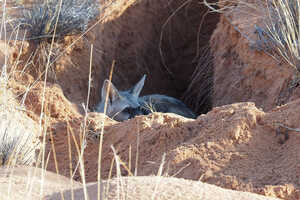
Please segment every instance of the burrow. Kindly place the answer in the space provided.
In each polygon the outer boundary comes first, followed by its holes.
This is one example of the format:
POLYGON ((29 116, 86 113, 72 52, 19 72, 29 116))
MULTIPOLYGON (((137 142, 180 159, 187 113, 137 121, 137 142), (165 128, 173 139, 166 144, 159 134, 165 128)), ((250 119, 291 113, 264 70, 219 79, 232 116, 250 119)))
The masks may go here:
POLYGON ((213 83, 213 75, 212 54, 210 53, 209 40, 219 20, 219 14, 209 12, 208 7, 198 0, 189 1, 183 0, 156 0, 130 1, 124 0, 111 7, 107 7, 101 14, 101 21, 88 33, 78 40, 78 36, 66 37, 60 47, 61 54, 52 67, 54 73, 49 72, 48 81, 59 85, 68 99, 79 106, 86 101, 90 89, 90 98, 89 106, 91 111, 100 100, 100 93, 103 81, 108 78, 112 64, 115 60, 112 82, 120 91, 132 87, 145 73, 147 77, 142 94, 164 94, 180 99, 184 102, 198 114, 205 113, 211 109, 212 105, 213 83), (92 59, 91 78, 89 82, 90 64, 92 59))

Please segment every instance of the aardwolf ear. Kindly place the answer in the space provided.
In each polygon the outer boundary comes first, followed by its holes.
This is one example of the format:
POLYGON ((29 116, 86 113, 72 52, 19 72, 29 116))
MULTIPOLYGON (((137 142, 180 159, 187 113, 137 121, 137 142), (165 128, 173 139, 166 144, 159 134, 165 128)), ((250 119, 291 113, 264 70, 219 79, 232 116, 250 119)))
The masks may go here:
POLYGON ((140 81, 130 90, 131 94, 137 97, 139 96, 142 89, 143 88, 146 76, 145 74, 140 81))
POLYGON ((112 83, 112 82, 106 79, 103 84, 101 94, 101 100, 105 100, 106 99, 106 95, 108 95, 108 99, 111 103, 112 102, 118 99, 119 97, 120 99, 120 95, 117 89, 112 83), (109 87, 109 92, 108 90, 109 87))

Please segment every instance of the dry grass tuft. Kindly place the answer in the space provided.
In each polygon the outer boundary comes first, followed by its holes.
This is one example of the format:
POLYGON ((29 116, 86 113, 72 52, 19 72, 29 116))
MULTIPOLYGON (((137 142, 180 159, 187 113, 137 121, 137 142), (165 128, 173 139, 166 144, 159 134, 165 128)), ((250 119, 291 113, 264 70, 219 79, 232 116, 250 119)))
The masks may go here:
MULTIPOLYGON (((47 40, 51 41, 53 37, 62 39, 65 36, 78 34, 82 33, 87 30, 88 26, 90 22, 98 17, 100 9, 99 2, 96 0, 66 0, 62 1, 58 0, 51 0, 41 3, 34 3, 29 6, 25 7, 24 5, 19 6, 15 9, 20 10, 21 14, 14 14, 8 15, 7 28, 11 32, 17 28, 26 35, 24 40, 33 40, 37 42, 43 40, 47 40), (55 32, 55 28, 56 26, 56 34, 55 32)), ((15 37, 18 39, 23 39, 22 35, 15 37)))
POLYGON ((267 50, 271 50, 274 56, 280 56, 290 65, 296 69, 300 73, 300 48, 299 44, 300 34, 300 29, 299 25, 300 21, 300 2, 297 0, 284 0, 278 1, 272 0, 267 3, 268 16, 265 20, 265 24, 266 28, 256 27, 256 32, 258 33, 261 46, 261 48, 267 50))

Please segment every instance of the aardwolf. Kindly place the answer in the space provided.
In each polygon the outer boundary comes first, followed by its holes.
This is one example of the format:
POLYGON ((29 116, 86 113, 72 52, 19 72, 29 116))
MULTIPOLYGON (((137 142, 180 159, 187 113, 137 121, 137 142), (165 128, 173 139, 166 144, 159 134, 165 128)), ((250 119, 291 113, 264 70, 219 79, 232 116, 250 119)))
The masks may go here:
POLYGON ((188 118, 196 118, 196 115, 183 103, 179 100, 168 96, 156 94, 139 97, 141 91, 144 85, 146 75, 144 75, 140 81, 130 89, 125 91, 120 91, 108 80, 104 81, 101 93, 101 100, 94 110, 104 113, 105 101, 107 94, 108 98, 106 108, 107 106, 106 112, 109 117, 114 119, 118 121, 122 121, 127 120, 136 116, 137 115, 146 115, 152 112, 174 113, 188 118))

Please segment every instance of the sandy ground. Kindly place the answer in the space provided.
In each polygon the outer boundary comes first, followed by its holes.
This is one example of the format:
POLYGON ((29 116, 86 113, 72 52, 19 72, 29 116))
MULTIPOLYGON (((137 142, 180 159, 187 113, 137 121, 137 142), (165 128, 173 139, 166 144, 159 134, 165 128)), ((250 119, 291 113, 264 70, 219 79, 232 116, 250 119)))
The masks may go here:
MULTIPOLYGON (((85 178, 92 192, 95 188, 93 182, 97 181, 99 148, 99 139, 104 125, 101 167, 101 177, 105 183, 116 176, 113 147, 124 164, 120 169, 129 195, 134 187, 138 188, 130 198, 142 198, 143 190, 148 199, 155 187, 155 181, 164 180, 157 189, 161 199, 169 199, 168 195, 181 199, 182 193, 174 191, 181 190, 189 194, 185 199, 198 199, 201 191, 205 191, 205 198, 215 194, 214 199, 223 199, 225 192, 229 199, 267 199, 263 197, 243 192, 248 192, 291 200, 300 199, 300 133, 294 130, 299 129, 300 119, 298 109, 300 105, 298 85, 290 85, 294 81, 293 70, 284 63, 278 64, 267 55, 254 49, 252 44, 241 35, 232 25, 236 26, 254 40, 257 36, 249 22, 259 23, 259 18, 252 19, 239 9, 232 12, 230 16, 204 15, 206 9, 194 2, 179 12, 168 25, 164 24, 174 9, 183 3, 179 0, 173 1, 166 7, 163 0, 155 0, 150 6, 147 1, 134 1, 118 0, 111 9, 106 9, 103 15, 110 13, 92 31, 74 45, 69 47, 77 38, 73 36, 67 37, 54 47, 65 52, 50 68, 46 85, 42 81, 44 77, 39 73, 45 69, 37 60, 27 62, 36 44, 26 43, 22 46, 23 52, 18 56, 21 46, 19 42, 11 43, 7 49, 0 42, 0 64, 4 63, 3 59, 8 52, 11 56, 8 60, 10 76, 7 87, 11 90, 13 101, 23 102, 26 112, 14 109, 15 113, 22 112, 26 119, 19 123, 39 125, 42 107, 43 109, 43 131, 47 133, 46 144, 46 155, 49 155, 47 170, 63 175, 63 177, 46 172, 45 193, 48 199, 57 199, 57 188, 64 190, 70 189, 70 172, 74 173, 74 180, 83 182, 79 172, 74 170, 78 162, 79 143, 84 141, 84 154, 85 178), (99 101, 101 84, 108 75, 113 59, 117 62, 112 81, 121 89, 127 89, 144 74, 148 74, 149 80, 145 85, 144 93, 161 93, 180 98, 193 108, 198 114, 203 113, 196 119, 188 119, 172 114, 153 113, 147 116, 142 116, 120 123, 110 119, 101 114, 92 112, 94 105, 99 101), (83 107, 86 103, 89 84, 90 44, 94 44, 89 112, 85 116, 83 107), (211 49, 212 54, 208 56, 209 60, 200 61, 198 45, 211 49), (164 26, 168 37, 162 40, 165 64, 158 49, 163 28, 164 26), (198 30, 202 16, 207 16, 203 31, 207 34, 200 34, 198 30), (162 166, 161 175, 169 178, 153 178, 162 166), (132 173, 144 177, 131 177, 132 173), (18 64, 12 64, 19 58, 18 64), (83 135, 88 136, 83 140, 83 135)), ((12 179, 17 192, 12 192, 17 198, 21 198, 27 175, 30 169, 21 169, 21 178, 12 179)), ((3 183, 10 182, 6 174, 0 177, 3 183)), ((110 183, 112 188, 117 187, 118 180, 114 179, 110 183)), ((7 184, 0 184, 2 192, 7 190, 7 184)), ((113 190, 110 194, 113 200, 118 194, 113 190)), ((79 200, 83 192, 78 189, 79 200)), ((33 189, 34 193, 38 193, 39 187, 33 189)), ((33 131, 35 139, 39 134, 33 131)), ((80 183, 73 183, 79 187, 80 183)))
MULTIPOLYGON (((217 200, 275 200, 275 198, 270 198, 246 192, 241 192, 225 189, 208 184, 203 183, 199 181, 194 181, 168 177, 153 177, 149 176, 145 177, 125 177, 101 182, 101 194, 100 196, 102 200, 107 199, 141 199, 145 200, 150 199, 166 200, 173 199, 190 200, 199 199, 208 200, 212 199, 217 200)), ((82 184, 64 177, 51 172, 45 172, 42 175, 42 169, 18 167, 13 169, 0 168, 0 190, 1 198, 18 200, 25 199, 29 199, 34 200, 38 199, 53 200, 58 200, 63 199, 68 200, 73 198, 77 200, 81 199, 85 199, 85 195, 82 184)), ((97 200, 98 183, 89 183, 86 187, 87 195, 90 200, 97 200)))

